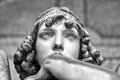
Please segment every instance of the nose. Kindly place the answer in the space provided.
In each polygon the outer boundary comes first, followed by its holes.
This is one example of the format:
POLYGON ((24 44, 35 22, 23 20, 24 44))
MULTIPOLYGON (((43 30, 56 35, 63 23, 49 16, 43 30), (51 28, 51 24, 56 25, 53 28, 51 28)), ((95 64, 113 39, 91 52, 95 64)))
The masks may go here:
POLYGON ((64 48, 63 47, 62 45, 55 44, 53 47, 53 51, 55 51, 62 52, 64 48))
POLYGON ((61 35, 56 35, 56 36, 53 46, 53 51, 57 51, 60 52, 64 50, 63 44, 63 40, 61 35))

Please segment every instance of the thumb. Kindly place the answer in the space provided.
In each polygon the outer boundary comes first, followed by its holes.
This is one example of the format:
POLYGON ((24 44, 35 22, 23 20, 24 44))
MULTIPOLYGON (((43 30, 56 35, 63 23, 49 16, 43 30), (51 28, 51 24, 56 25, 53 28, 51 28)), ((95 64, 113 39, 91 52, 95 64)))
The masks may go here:
POLYGON ((40 70, 39 70, 37 74, 27 77, 25 80, 46 80, 50 78, 51 76, 49 72, 42 66, 40 70))

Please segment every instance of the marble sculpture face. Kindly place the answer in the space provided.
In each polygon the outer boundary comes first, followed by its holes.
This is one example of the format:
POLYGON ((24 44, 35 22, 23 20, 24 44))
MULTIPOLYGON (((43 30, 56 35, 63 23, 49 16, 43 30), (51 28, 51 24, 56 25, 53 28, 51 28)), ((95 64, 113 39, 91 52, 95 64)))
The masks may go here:
POLYGON ((48 27, 47 27, 44 22, 39 29, 36 42, 36 48, 37 56, 39 64, 43 64, 42 63, 44 60, 45 59, 49 56, 56 53, 64 56, 76 59, 78 59, 80 46, 80 38, 76 28, 72 26, 67 27, 65 24, 68 24, 69 22, 68 23, 64 20, 66 19, 61 19, 63 20, 60 20, 48 27))

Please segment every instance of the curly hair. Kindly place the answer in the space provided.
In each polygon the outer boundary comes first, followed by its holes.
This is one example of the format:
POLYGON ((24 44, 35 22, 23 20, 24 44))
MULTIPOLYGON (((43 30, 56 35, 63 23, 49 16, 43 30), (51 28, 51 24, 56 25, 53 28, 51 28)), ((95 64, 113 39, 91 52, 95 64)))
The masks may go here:
POLYGON ((65 7, 55 7, 51 8, 42 13, 36 20, 34 27, 30 35, 26 37, 25 41, 21 43, 20 47, 17 50, 14 55, 14 62, 16 70, 19 74, 20 75, 20 79, 23 80, 27 77, 31 75, 32 75, 36 74, 39 70, 40 69, 40 65, 39 65, 35 55, 37 54, 36 52, 35 43, 36 45, 36 40, 38 32, 39 29, 41 25, 45 22, 45 26, 50 26, 59 20, 64 19, 62 18, 66 19, 65 25, 69 27, 74 26, 76 27, 78 32, 80 36, 80 52, 78 60, 79 58, 79 60, 89 62, 94 64, 101 65, 101 64, 103 60, 101 56, 100 55, 99 51, 97 51, 95 47, 92 44, 90 40, 88 32, 84 29, 84 25, 83 25, 72 11, 65 7), (89 59, 89 60, 86 59, 90 58, 89 59))

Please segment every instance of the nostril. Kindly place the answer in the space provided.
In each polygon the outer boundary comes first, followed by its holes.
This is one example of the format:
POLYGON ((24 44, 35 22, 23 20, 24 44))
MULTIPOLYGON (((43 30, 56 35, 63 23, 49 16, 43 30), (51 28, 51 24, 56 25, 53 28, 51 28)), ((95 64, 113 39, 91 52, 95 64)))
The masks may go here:
POLYGON ((63 46, 61 45, 56 44, 53 46, 53 50, 56 51, 63 51, 63 46))
POLYGON ((58 52, 57 52, 53 54, 57 54, 62 55, 62 53, 58 52))

